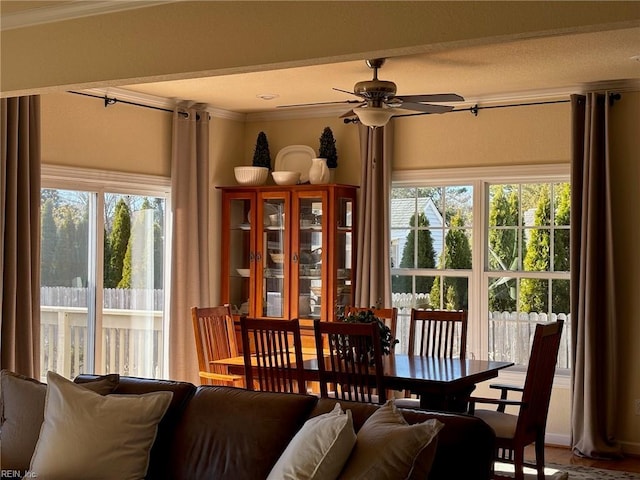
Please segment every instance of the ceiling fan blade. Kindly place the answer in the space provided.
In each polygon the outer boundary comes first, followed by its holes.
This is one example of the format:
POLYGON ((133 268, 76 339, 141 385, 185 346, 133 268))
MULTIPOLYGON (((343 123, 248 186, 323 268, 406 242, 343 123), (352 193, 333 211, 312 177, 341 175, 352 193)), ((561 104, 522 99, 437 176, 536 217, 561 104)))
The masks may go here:
POLYGON ((462 96, 452 93, 448 93, 444 94, 431 94, 398 96, 394 97, 404 102, 455 102, 464 101, 464 98, 462 96))
POLYGON ((337 88, 334 87, 333 90, 352 95, 357 96, 361 98, 365 98, 363 96, 359 94, 354 92, 341 89, 337 88))
POLYGON ((355 113, 353 109, 351 109, 351 110, 339 116, 341 117, 338 118, 343 118, 355 116, 355 113))
POLYGON ((453 106, 445 105, 437 105, 417 103, 407 102, 403 102, 401 106, 397 107, 400 109, 416 111, 426 113, 431 113, 436 114, 450 112, 455 108, 453 106))
POLYGON ((323 102, 307 103, 299 104, 279 105, 275 107, 277 108, 300 107, 321 105, 342 104, 362 103, 358 100, 345 100, 343 101, 335 101, 323 102))

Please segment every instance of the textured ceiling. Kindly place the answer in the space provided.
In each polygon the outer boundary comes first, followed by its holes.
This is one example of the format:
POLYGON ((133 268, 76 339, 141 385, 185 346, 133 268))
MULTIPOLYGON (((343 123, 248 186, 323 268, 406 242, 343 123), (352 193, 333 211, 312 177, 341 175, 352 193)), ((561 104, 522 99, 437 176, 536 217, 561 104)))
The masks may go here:
MULTIPOLYGON (((455 92, 473 102, 485 99, 504 99, 541 95, 553 91, 579 91, 590 85, 622 80, 640 81, 640 61, 630 58, 640 54, 640 28, 628 29, 541 38, 448 50, 432 53, 389 58, 379 73, 379 78, 396 82, 399 95, 455 92)), ((256 112, 273 110, 278 106, 312 102, 340 101, 356 98, 331 89, 351 90, 356 82, 370 79, 372 75, 364 61, 357 61, 244 74, 125 86, 128 90, 156 96, 194 100, 215 107, 238 112, 256 112), (256 98, 261 94, 277 94, 277 98, 268 101, 256 98)))

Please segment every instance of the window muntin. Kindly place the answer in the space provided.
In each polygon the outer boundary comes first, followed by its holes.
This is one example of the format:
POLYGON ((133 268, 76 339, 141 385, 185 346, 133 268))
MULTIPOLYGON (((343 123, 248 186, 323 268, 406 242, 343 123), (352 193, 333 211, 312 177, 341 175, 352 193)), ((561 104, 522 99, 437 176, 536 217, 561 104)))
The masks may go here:
MULTIPOLYGON (((486 294, 488 309, 488 359, 507 360, 526 366, 536 323, 570 318, 569 283, 569 250, 570 184, 566 182, 551 183, 547 182, 505 184, 501 183, 488 184, 487 263, 485 274, 487 289, 486 294), (507 271, 506 275, 495 275, 501 271, 507 271)), ((558 368, 570 368, 570 362, 564 348, 559 357, 558 368)))
MULTIPOLYGON (((526 364, 535 322, 563 318, 566 322, 559 356, 558 369, 569 368, 569 310, 567 303, 570 280, 569 268, 570 190, 568 165, 547 165, 531 167, 512 167, 506 175, 503 168, 482 168, 394 172, 392 197, 398 189, 405 195, 410 191, 416 199, 420 190, 438 188, 446 192, 446 187, 460 185, 460 179, 472 188, 469 195, 470 215, 464 224, 470 227, 468 234, 473 263, 469 269, 429 268, 399 268, 392 262, 392 278, 402 277, 402 284, 412 286, 405 292, 393 291, 393 303, 407 319, 411 306, 432 308, 431 305, 447 306, 444 292, 440 292, 440 304, 416 287, 420 276, 430 277, 431 288, 440 275, 446 280, 465 278, 469 315, 468 350, 470 356, 513 360, 520 364, 526 364), (535 222, 536 200, 542 185, 546 185, 549 208, 535 222), (541 253, 528 245, 532 237, 542 244, 541 253), (504 205, 502 215, 490 209, 491 202, 504 205), (515 333, 521 334, 522 342, 515 341, 515 333), (489 303, 496 309, 490 313, 489 303)), ((392 234, 392 254, 396 242, 395 258, 399 258, 398 238, 392 234)), ((391 231, 401 228, 398 222, 393 223, 393 206, 391 231)), ((399 320, 400 349, 404 332, 399 320)))
POLYGON ((469 279, 472 265, 473 199, 473 187, 469 185, 392 188, 391 213, 391 264, 393 305, 399 308, 398 332, 399 344, 395 349, 406 352, 408 337, 408 324, 411 308, 429 308, 468 309, 469 279))

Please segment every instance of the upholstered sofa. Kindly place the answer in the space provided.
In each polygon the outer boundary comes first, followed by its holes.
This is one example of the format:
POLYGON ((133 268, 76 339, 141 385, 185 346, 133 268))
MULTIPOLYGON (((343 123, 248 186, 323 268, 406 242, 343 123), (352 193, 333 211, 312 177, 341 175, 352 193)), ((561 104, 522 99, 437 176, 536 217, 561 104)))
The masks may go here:
MULTIPOLYGON (((197 387, 189 383, 128 377, 120 377, 109 391, 116 395, 140 395, 161 391, 172 392, 170 403, 159 423, 149 458, 147 479, 189 480, 194 479, 265 479, 292 440, 310 418, 317 418, 334 410, 336 400, 318 398, 314 396, 250 391, 230 387, 204 386, 197 387)), ((481 480, 490 478, 495 437, 493 432, 483 421, 467 415, 397 409, 409 424, 421 424, 435 418, 443 425, 430 445, 433 451, 426 460, 429 480, 461 479, 481 480)), ((365 423, 380 407, 376 405, 339 401, 343 411, 350 411, 354 432, 359 432, 365 423)), ((30 465, 24 465, 24 458, 30 458, 31 452, 23 452, 23 464, 16 464, 16 458, 6 458, 3 452, 2 472, 25 471, 30 465)), ((2 391, 3 404, 12 396, 13 406, 4 405, 2 418, 3 423, 8 409, 13 409, 14 418, 17 400, 7 391, 2 391)), ((4 424, 0 433, 3 451, 15 451, 15 446, 7 443, 14 440, 4 435, 4 424)), ((409 476, 404 475, 397 478, 424 478, 424 465, 413 467, 409 476)), ((75 383, 95 382, 99 377, 88 375, 81 375, 75 379, 75 383)), ((13 388, 7 386, 3 379, 3 389, 13 388)), ((26 419, 18 419, 26 426, 26 419)), ((385 450, 393 450, 391 443, 385 450)))

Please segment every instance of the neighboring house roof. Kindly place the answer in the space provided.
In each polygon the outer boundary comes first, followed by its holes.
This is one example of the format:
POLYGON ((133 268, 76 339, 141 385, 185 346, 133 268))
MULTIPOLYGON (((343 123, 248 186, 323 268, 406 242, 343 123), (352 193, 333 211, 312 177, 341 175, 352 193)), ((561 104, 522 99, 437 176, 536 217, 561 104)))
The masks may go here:
MULTIPOLYGON (((430 227, 443 227, 443 218, 432 200, 426 196, 421 198, 395 198, 391 200, 391 238, 392 248, 391 255, 394 261, 393 264, 396 266, 402 254, 410 228, 402 228, 410 225, 411 218, 416 211, 424 212, 430 227)), ((431 230, 434 251, 436 252, 436 263, 443 248, 443 231, 438 228, 431 230)))
POLYGON ((415 212, 417 205, 417 210, 425 213, 430 226, 435 227, 441 227, 443 224, 443 219, 433 201, 429 197, 416 198, 395 198, 391 200, 391 228, 397 227, 401 228, 410 225, 411 218, 415 212))

